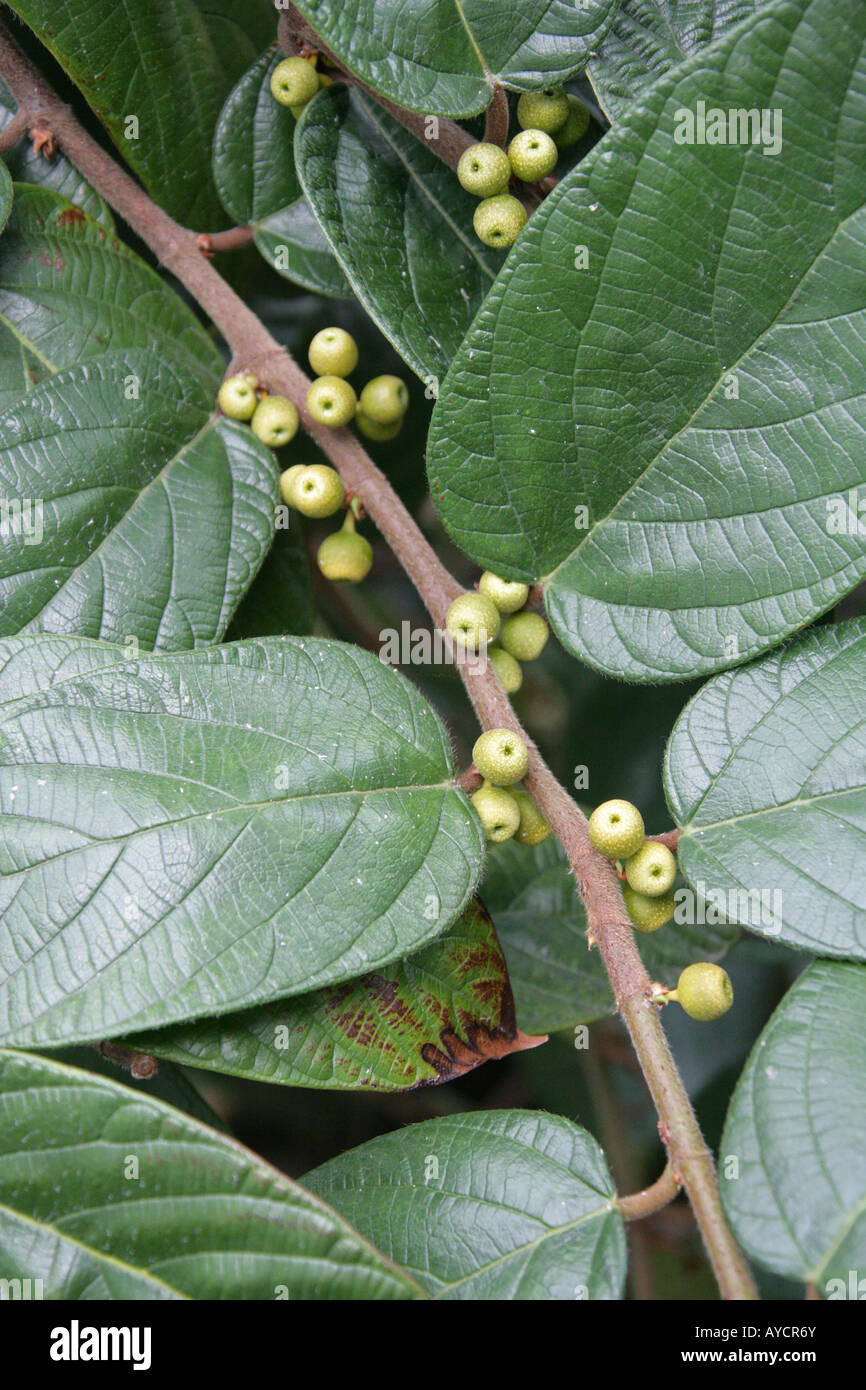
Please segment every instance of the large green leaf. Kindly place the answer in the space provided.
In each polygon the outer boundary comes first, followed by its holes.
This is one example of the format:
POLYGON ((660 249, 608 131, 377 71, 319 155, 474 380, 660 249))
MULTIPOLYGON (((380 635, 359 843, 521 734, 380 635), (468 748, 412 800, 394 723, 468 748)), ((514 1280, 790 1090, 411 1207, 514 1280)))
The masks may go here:
POLYGON ((55 1300, 294 1299, 308 1300, 421 1298, 421 1290, 322 1202, 236 1142, 145 1093, 48 1059, 0 1051, 0 1277, 42 1280, 42 1297, 55 1300))
POLYGON ((709 891, 733 903, 764 896, 771 913, 755 913, 752 930, 818 954, 866 959, 866 887, 860 867, 866 850, 866 718, 862 694, 866 680, 866 619, 833 626, 821 626, 759 662, 709 682, 685 708, 673 732, 666 756, 666 791, 672 814, 682 829, 677 855, 683 872, 709 901, 709 891))
POLYGON ((463 191, 450 170, 423 144, 361 94, 333 85, 309 105, 299 124, 296 142, 297 167, 308 200, 353 289, 375 322, 418 376, 440 382, 492 283, 502 255, 485 250, 472 229, 475 200, 463 191))
POLYGON ((518 1109, 457 1115, 412 1125, 353 1149, 309 1173, 303 1181, 419 1281, 431 1295, 440 1299, 529 1300, 618 1299, 622 1294, 626 1255, 623 1225, 615 1204, 615 1192, 600 1148, 585 1130, 563 1118, 518 1109))
POLYGON ((332 51, 373 89, 408 109, 429 114, 465 116, 480 112, 490 102, 494 81, 516 89, 532 89, 558 82, 584 67, 587 57, 611 23, 617 0, 495 0, 381 0, 359 0, 349 7, 341 0, 304 0, 297 7, 332 51))
POLYGON ((9 7, 31 27, 72 79, 106 127, 118 149, 166 211, 185 224, 208 232, 225 221, 211 178, 210 159, 213 130, 222 102, 232 85, 273 34, 273 10, 267 0, 247 0, 240 20, 233 0, 151 0, 144 6, 117 5, 114 0, 15 0, 9 7))
POLYGON ((587 72, 600 103, 612 122, 620 119, 632 102, 639 98, 649 85, 683 60, 702 49, 739 21, 749 17, 768 0, 623 0, 616 13, 613 24, 587 66, 587 72))
POLYGON ((170 361, 138 348, 103 356, 57 373, 0 415, 0 494, 8 513, 0 562, 0 633, 7 635, 25 630, 87 634, 146 648, 174 650, 211 642, 224 633, 235 608, 262 561, 272 536, 278 474, 272 455, 247 428, 212 415, 213 397, 170 361))
MULTIPOLYGON (((26 132, 16 145, 5 154, 4 158, 15 181, 40 185, 61 194, 109 230, 114 229, 114 219, 109 207, 66 158, 58 151, 49 157, 44 148, 36 151, 29 136, 26 132)), ((4 82, 0 78, 0 132, 6 127, 17 110, 17 104, 4 82)))
POLYGON ((295 165, 294 147, 295 119, 290 109, 275 101, 268 85, 272 71, 284 55, 270 49, 248 69, 225 101, 214 135, 213 171, 217 189, 227 213, 239 224, 253 228, 255 244, 267 261, 285 277, 322 294, 346 297, 352 292, 303 196, 295 165))
MULTIPOLYGON (((508 965, 520 1028, 531 1034, 546 1033, 614 1014, 615 1006, 612 989, 598 951, 587 948, 585 914, 566 857, 558 842, 552 837, 531 849, 511 841, 492 847, 482 893, 495 922, 508 965)), ((671 922, 655 934, 635 934, 638 947, 651 977, 672 986, 684 966, 697 960, 720 960, 740 934, 735 926, 671 922)))
POLYGON ((466 904, 480 872, 483 848, 479 820, 464 794, 454 789, 448 736, 428 705, 405 679, 356 647, 308 638, 277 638, 128 661, 119 647, 67 638, 16 638, 1 644, 0 697, 0 1038, 11 1044, 52 1044, 112 1036, 238 1009, 355 977, 399 958, 433 940, 466 904))
POLYGON ((776 1272, 814 1283, 822 1297, 863 1299, 866 1284, 861 1281, 866 1263, 866 1088, 863 1060, 866 1043, 866 969, 862 966, 821 961, 810 967, 795 983, 767 1025, 753 1051, 732 1098, 721 1146, 722 1196, 735 1233, 750 1256, 776 1272))
POLYGON ((228 641, 267 636, 304 635, 313 631, 315 616, 309 560, 298 515, 292 512, 289 526, 276 531, 272 545, 260 569, 237 611, 227 634, 228 641))
POLYGON ((431 484, 449 529, 475 560, 512 578, 546 578, 548 613, 569 650, 606 673, 637 680, 679 679, 733 664, 765 650, 827 608, 866 572, 866 550, 856 530, 829 534, 827 500, 866 483, 864 335, 866 331, 866 143, 850 137, 866 103, 866 8, 857 0, 794 0, 769 6, 661 80, 556 188, 519 238, 453 364, 434 413, 429 452, 431 484), (784 113, 782 148, 676 143, 675 134, 700 101, 725 111, 746 106, 784 113), (814 53, 821 52, 821 103, 814 102, 814 53))
POLYGON ((133 1038, 134 1047, 184 1064, 282 1084, 333 1089, 399 1091, 449 1081, 484 1062, 512 1051, 516 1036, 513 999, 502 952, 489 917, 476 899, 440 939, 410 958, 345 984, 235 1014, 133 1038))

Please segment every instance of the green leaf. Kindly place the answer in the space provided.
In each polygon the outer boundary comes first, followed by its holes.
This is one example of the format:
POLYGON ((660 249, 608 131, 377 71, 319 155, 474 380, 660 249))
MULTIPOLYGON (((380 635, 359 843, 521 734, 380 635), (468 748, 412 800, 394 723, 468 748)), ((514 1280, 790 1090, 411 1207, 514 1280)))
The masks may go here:
POLYGON ((601 1149, 587 1132, 564 1118, 519 1109, 457 1115, 412 1125, 353 1149, 309 1173, 303 1181, 411 1274, 437 1299, 528 1300, 618 1299, 622 1294, 626 1257, 623 1223, 615 1206, 615 1193, 601 1149))
POLYGON ((30 26, 68 74, 107 129, 116 146, 160 205, 181 223, 207 232, 225 223, 210 173, 212 131, 223 101, 235 81, 273 34, 273 10, 266 0, 256 0, 244 6, 242 23, 232 0, 152 0, 131 12, 110 0, 17 0, 9 7, 30 26))
POLYGON ((449 1081, 487 1061, 511 1052, 517 1036, 513 1000, 502 952, 488 914, 476 899, 440 939, 414 956, 348 983, 224 1017, 132 1038, 132 1046, 183 1064, 286 1085, 351 1090, 404 1091, 449 1081))
POLYGON ((384 966, 433 940, 464 909, 481 869, 483 848, 479 820, 464 794, 455 790, 448 735, 409 682, 368 654, 340 643, 306 638, 271 639, 127 661, 121 648, 71 639, 18 638, 0 644, 0 802, 3 836, 0 864, 0 1038, 12 1044, 55 1045, 148 1029, 309 991, 384 966))
POLYGON ((475 561, 511 578, 546 579, 547 612, 566 648, 605 673, 640 681, 685 678, 737 663, 770 647, 829 607, 866 572, 866 551, 856 530, 829 534, 827 504, 866 483, 864 338, 866 293, 866 144, 847 138, 866 78, 866 8, 857 0, 794 0, 758 13, 663 79, 552 193, 521 234, 452 366, 434 412, 429 452, 431 485, 449 530, 475 561), (765 147, 676 143, 700 100, 713 109, 763 108, 784 113, 782 150, 769 156, 765 147), (822 103, 814 101, 814 54, 822 52, 822 103))
POLYGON ((49 1054, 54 1061, 105 1077, 117 1085, 124 1085, 135 1091, 145 1091, 148 1097, 160 1100, 211 1127, 229 1133, 229 1128, 195 1088, 182 1068, 167 1061, 160 1061, 156 1073, 145 1081, 135 1078, 117 1062, 109 1060, 102 1052, 92 1045, 81 1045, 56 1050, 49 1054))
POLYGON ((312 633, 315 619, 310 567, 301 527, 296 513, 292 513, 290 527, 276 530, 272 545, 260 569, 237 611, 227 634, 227 639, 233 641, 267 636, 302 635, 312 633))
MULTIPOLYGON (((36 184, 60 194, 110 231, 114 230, 114 219, 109 206, 82 177, 62 153, 57 152, 50 158, 42 151, 35 151, 29 135, 25 134, 16 145, 3 156, 15 182, 36 184)), ((6 127, 17 110, 17 104, 4 82, 0 78, 0 132, 6 127)))
POLYGON ((0 1277, 43 1280, 43 1297, 54 1300, 295 1299, 310 1300, 403 1299, 423 1296, 419 1288, 318 1199, 236 1142, 143 1092, 41 1057, 0 1051, 0 1277))
POLYGON ((17 185, 13 213, 0 242, 0 401, 5 407, 54 373, 112 349, 141 348, 171 360, 215 395, 225 366, 216 346, 185 303, 158 275, 107 229, 57 193, 25 184, 17 185))
POLYGON ((0 233, 4 228, 12 208, 13 198, 13 186, 11 177, 6 163, 0 160, 0 233))
POLYGON ((433 378, 438 386, 495 277, 502 257, 484 248, 473 231, 472 218, 476 201, 463 191, 451 170, 426 146, 362 95, 335 85, 322 92, 301 116, 296 142, 297 167, 307 199, 351 285, 365 308, 407 363, 421 378, 433 378))
POLYGON ((656 80, 685 59, 698 52, 734 25, 754 14, 768 0, 673 0, 623 0, 616 13, 613 24, 587 66, 587 73, 601 105, 612 122, 621 119, 629 106, 656 80))
POLYGON ((7 635, 24 630, 83 634, 167 651, 208 643, 223 635, 272 538, 278 476, 272 454, 245 427, 212 415, 213 397, 170 361, 138 348, 112 353, 56 374, 0 415, 0 496, 3 500, 6 536, 0 557, 0 634, 7 635))
POLYGON ((349 8, 340 0, 306 0, 296 6, 342 63, 376 91, 404 107, 427 114, 465 116, 478 113, 490 103, 494 82, 519 90, 549 86, 583 69, 589 54, 611 23, 617 0, 590 0, 576 5, 572 0, 529 0, 492 6, 490 0, 360 0, 349 8))
POLYGON ((866 970, 862 966, 821 961, 811 966, 794 984, 770 1020, 752 1052, 731 1101, 721 1147, 722 1197, 734 1231, 747 1253, 769 1269, 814 1284, 822 1297, 834 1299, 863 1298, 862 1272, 866 1263, 866 1078, 862 1064, 866 1042, 866 970))
POLYGON ((683 873, 708 901, 717 893, 723 902, 751 902, 750 929, 820 955, 866 958, 866 890, 859 867, 866 849, 866 728, 862 695, 866 674, 866 619, 820 627, 746 669, 721 675, 704 686, 684 710, 673 731, 665 762, 666 793, 673 817, 682 828, 677 855, 683 873), (762 894, 768 914, 756 907, 762 894))
POLYGON ((295 165, 294 140, 296 123, 290 109, 277 102, 269 90, 270 76, 284 54, 271 48, 248 69, 225 101, 214 135, 213 169, 216 186, 225 209, 238 224, 253 228, 255 244, 267 261, 285 277, 322 294, 339 297, 352 293, 317 223, 305 201, 295 165))
MULTIPOLYGON (((532 849, 509 841, 491 848, 483 892, 506 956, 520 1028, 530 1034, 548 1033, 615 1014, 613 993, 598 951, 587 949, 585 913, 562 847, 551 837, 532 849)), ((654 934, 634 934, 640 953, 652 978, 672 986, 685 965, 697 960, 721 960, 740 934, 734 925, 708 926, 671 922, 654 934)))

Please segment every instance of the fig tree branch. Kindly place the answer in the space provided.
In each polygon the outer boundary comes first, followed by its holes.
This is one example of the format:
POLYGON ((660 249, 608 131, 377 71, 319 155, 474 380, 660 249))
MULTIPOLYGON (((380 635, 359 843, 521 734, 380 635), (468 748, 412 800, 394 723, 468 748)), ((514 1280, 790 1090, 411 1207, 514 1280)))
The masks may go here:
MULTIPOLYGON (((304 400, 310 380, 200 251, 196 233, 178 225, 90 137, 0 25, 0 72, 32 125, 49 130, 68 158, 188 291, 228 342, 235 362, 255 372, 272 392, 284 394, 297 405, 303 425, 341 474, 348 489, 359 494, 368 513, 412 581, 437 627, 443 627, 447 608, 461 590, 390 485, 352 433, 320 426, 309 417, 304 400)), ((638 953, 613 866, 589 842, 586 818, 546 765, 532 739, 524 732, 491 666, 481 671, 459 662, 460 673, 483 728, 509 727, 526 741, 530 762, 524 784, 562 843, 586 908, 589 944, 600 949, 620 1013, 626 1023, 659 1116, 659 1130, 671 1167, 686 1189, 723 1297, 735 1299, 757 1298, 754 1282, 723 1213, 714 1166, 665 1038, 658 1007, 651 1000, 651 983, 638 953)))

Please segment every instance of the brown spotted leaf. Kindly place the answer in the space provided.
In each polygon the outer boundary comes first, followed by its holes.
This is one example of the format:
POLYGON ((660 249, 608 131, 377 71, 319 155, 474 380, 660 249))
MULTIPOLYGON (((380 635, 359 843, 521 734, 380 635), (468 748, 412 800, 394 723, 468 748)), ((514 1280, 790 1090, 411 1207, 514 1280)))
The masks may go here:
POLYGON ((413 956, 349 982, 222 1017, 204 1020, 135 1038, 136 1047, 196 1067, 282 1084, 329 1089, 369 1089, 400 1091, 449 1081, 489 1060, 533 1044, 516 1027, 513 998, 503 955, 491 919, 477 898, 441 938, 413 956))

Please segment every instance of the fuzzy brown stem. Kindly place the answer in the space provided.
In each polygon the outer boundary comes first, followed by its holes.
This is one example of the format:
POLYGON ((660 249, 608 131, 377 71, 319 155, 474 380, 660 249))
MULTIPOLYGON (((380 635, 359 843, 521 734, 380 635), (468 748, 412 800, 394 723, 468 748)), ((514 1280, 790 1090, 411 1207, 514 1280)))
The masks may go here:
POLYGON ((155 1076, 158 1070, 157 1060, 152 1056, 109 1041, 103 1041, 95 1045, 98 1051, 106 1058, 127 1070, 135 1080, 147 1080, 155 1076))
POLYGON ((501 85, 495 84, 493 92, 493 96, 485 115, 484 141, 503 147, 507 144, 509 124, 509 109, 506 91, 501 85))
POLYGON ((14 148, 27 132, 28 126, 28 116, 26 111, 19 109, 7 123, 0 132, 0 156, 4 155, 14 148))
POLYGON ((624 1220, 629 1221, 640 1220, 661 1210, 672 1202, 679 1194, 681 1187, 680 1181, 669 1163, 655 1182, 639 1192, 618 1198, 617 1206, 624 1220))

